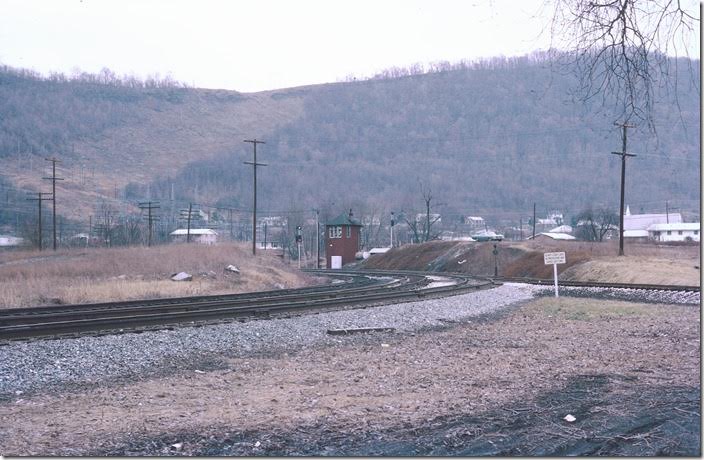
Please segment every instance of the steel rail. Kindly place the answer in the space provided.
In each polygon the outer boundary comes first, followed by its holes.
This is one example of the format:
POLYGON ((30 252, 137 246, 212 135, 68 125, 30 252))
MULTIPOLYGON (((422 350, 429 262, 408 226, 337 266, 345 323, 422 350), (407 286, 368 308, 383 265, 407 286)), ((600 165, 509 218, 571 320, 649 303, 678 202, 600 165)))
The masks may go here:
POLYGON ((98 310, 113 310, 119 308, 144 307, 144 306, 173 305, 178 303, 189 304, 200 302, 213 302, 245 299, 249 300, 261 298, 282 297, 289 295, 301 295, 305 293, 316 293, 327 289, 329 290, 362 289, 366 286, 378 282, 370 278, 357 275, 353 276, 346 274, 330 274, 330 277, 335 277, 343 279, 341 283, 334 284, 313 286, 301 288, 291 288, 276 290, 259 291, 246 293, 180 297, 173 297, 132 300, 113 302, 70 304, 44 305, 30 307, 8 308, 0 309, 0 320, 6 317, 21 315, 34 315, 50 313, 98 310))
MULTIPOLYGON (((191 302, 184 302, 179 299, 174 303, 148 303, 142 304, 131 302, 127 305, 120 303, 111 303, 97 304, 102 308, 86 308, 81 304, 71 306, 72 308, 55 311, 45 311, 30 315, 12 315, 11 310, 2 312, 8 314, 0 317, 0 328, 16 324, 39 324, 49 321, 74 321, 105 317, 113 318, 143 315, 148 312, 162 315, 172 313, 194 311, 203 312, 207 310, 216 310, 222 308, 247 307, 253 304, 268 302, 273 305, 297 301, 304 297, 308 300, 318 300, 333 299, 341 295, 347 296, 357 293, 369 294, 381 290, 391 293, 393 289, 407 288, 413 283, 422 283, 423 279, 417 279, 413 281, 405 279, 387 277, 387 281, 375 283, 365 283, 361 286, 336 288, 329 286, 322 287, 315 291, 306 289, 299 293, 281 295, 249 296, 235 296, 203 301, 199 299, 191 302)), ((264 291, 272 294, 276 291, 264 291)))
POLYGON ((171 326, 185 323, 208 322, 219 320, 237 320, 262 318, 283 314, 298 314, 305 311, 345 307, 357 308, 460 293, 470 290, 489 287, 495 285, 490 281, 478 281, 465 275, 439 275, 404 272, 381 272, 329 273, 319 272, 325 275, 392 278, 394 281, 367 285, 366 289, 327 289, 319 293, 302 290, 301 295, 279 296, 233 300, 218 302, 203 302, 150 305, 135 309, 132 301, 129 307, 82 311, 83 317, 73 312, 60 311, 55 314, 48 312, 34 316, 18 315, 9 322, 7 317, 0 319, 0 340, 19 339, 91 332, 159 326, 171 326), (427 276, 441 276, 454 280, 452 285, 427 287, 430 281, 427 276))
MULTIPOLYGON (((558 280, 559 286, 578 287, 613 288, 624 289, 648 290, 657 291, 671 291, 694 292, 701 292, 701 286, 675 285, 663 285, 635 283, 616 283, 602 282, 582 281, 558 280)), ((481 277, 494 280, 498 282, 511 282, 542 285, 554 285, 554 279, 525 278, 519 277, 481 277)))

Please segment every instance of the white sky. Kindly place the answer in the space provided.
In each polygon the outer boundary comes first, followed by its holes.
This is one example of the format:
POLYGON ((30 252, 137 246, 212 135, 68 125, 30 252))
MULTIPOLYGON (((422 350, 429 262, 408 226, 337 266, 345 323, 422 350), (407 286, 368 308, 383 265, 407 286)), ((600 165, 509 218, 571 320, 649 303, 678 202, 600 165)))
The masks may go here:
MULTIPOLYGON (((141 78, 152 74, 167 75, 197 87, 230 89, 247 92, 342 80, 346 75, 368 76, 385 68, 445 60, 452 61, 502 55, 515 56, 550 47, 549 32, 543 30, 548 23, 550 12, 545 10, 543 0, 246 0, 0 0, 0 63, 42 72, 57 71, 69 74, 76 69, 96 73, 106 66, 120 75, 133 74, 141 78)), ((691 0, 695 13, 699 15, 698 3, 691 0)), ((694 53, 699 54, 697 37, 694 53)))

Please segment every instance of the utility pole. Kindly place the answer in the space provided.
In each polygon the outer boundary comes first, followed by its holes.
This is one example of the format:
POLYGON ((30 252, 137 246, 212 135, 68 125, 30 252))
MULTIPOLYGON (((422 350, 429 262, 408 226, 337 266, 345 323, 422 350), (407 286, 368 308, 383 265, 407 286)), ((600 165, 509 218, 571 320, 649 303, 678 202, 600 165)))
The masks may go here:
POLYGON ((320 244, 319 239, 320 235, 319 220, 319 209, 315 209, 316 217, 316 268, 320 269, 320 244))
POLYGON ((189 203, 189 206, 187 220, 187 243, 190 243, 190 235, 191 223, 192 207, 192 203, 189 203))
POLYGON ((395 224, 394 218, 394 216, 395 218, 393 210, 391 213, 390 228, 390 248, 393 248, 393 228, 395 224))
POLYGON ((626 157, 634 157, 634 154, 627 153, 627 128, 633 128, 636 126, 625 123, 615 123, 613 124, 622 128, 622 152, 610 152, 613 154, 621 156, 621 179, 620 202, 619 225, 619 256, 624 256, 624 210, 625 188, 625 179, 626 157))
POLYGON ((666 199, 666 223, 669 224, 669 203, 666 199))
POLYGON ((520 226, 520 239, 522 242, 523 238, 523 234, 522 219, 522 215, 520 218, 519 228, 520 226))
POLYGON ((52 177, 44 177, 43 179, 52 181, 52 219, 53 241, 53 249, 55 252, 57 248, 56 225, 56 180, 65 180, 62 178, 56 178, 56 163, 61 161, 53 157, 45 159, 47 161, 52 161, 52 177))
POLYGON ((161 208, 160 207, 158 202, 147 201, 149 202, 145 202, 139 203, 139 209, 148 209, 148 245, 150 248, 152 241, 152 234, 153 222, 156 220, 152 213, 152 210, 161 208))
POLYGON ((244 140, 244 142, 251 143, 253 144, 253 161, 249 162, 245 161, 244 164, 249 164, 253 166, 253 224, 252 237, 253 235, 252 244, 252 254, 256 256, 256 221, 257 199, 257 166, 268 166, 264 163, 257 163, 257 144, 265 144, 265 141, 260 141, 256 139, 250 140, 244 140))
POLYGON ((534 203, 533 208, 532 230, 532 237, 534 240, 535 236, 536 220, 536 203, 534 203))
POLYGON ((38 237, 38 245, 39 251, 42 251, 42 201, 48 201, 53 199, 51 198, 44 198, 45 195, 52 195, 48 192, 36 192, 37 198, 27 198, 28 201, 38 201, 38 231, 37 229, 38 237))

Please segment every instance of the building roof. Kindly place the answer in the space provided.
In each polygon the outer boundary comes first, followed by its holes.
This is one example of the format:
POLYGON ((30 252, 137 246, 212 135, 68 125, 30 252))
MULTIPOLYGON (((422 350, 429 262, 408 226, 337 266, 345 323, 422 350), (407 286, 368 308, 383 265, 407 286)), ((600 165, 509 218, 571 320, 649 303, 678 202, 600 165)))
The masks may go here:
POLYGON ((629 230, 645 230, 653 224, 664 224, 668 222, 671 223, 682 223, 682 218, 680 213, 670 213, 668 214, 638 214, 624 215, 624 231, 629 230))
POLYGON ((639 238, 648 237, 650 233, 646 230, 624 230, 623 234, 624 238, 639 238))
POLYGON ((647 232, 659 231, 689 231, 700 230, 700 223, 683 223, 674 223, 654 224, 648 227, 647 232))
MULTIPOLYGON (((574 236, 563 233, 544 232, 535 235, 536 238, 541 235, 557 240, 577 240, 574 236)), ((533 237, 532 236, 527 239, 532 239, 533 237)))
MULTIPOLYGON (((211 229, 195 229, 191 228, 190 233, 192 235, 217 235, 217 232, 211 229)), ((171 236, 186 236, 189 232, 188 229, 178 229, 170 233, 171 236)))
POLYGON ((342 213, 334 219, 326 223, 327 226, 335 226, 342 225, 357 226, 361 227, 362 225, 360 222, 352 217, 352 219, 348 213, 342 213))
POLYGON ((561 225, 550 230, 549 233, 570 233, 574 230, 573 229, 570 225, 561 225))

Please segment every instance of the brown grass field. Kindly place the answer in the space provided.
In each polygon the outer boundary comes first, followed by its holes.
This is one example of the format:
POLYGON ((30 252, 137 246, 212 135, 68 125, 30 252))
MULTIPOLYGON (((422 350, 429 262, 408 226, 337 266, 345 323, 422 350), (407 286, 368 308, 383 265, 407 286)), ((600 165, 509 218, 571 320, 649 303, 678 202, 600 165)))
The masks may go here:
POLYGON ((224 243, 213 246, 179 244, 150 247, 70 249, 41 253, 34 251, 0 252, 0 308, 6 308, 53 304, 104 302, 122 300, 234 293, 285 288, 301 287, 315 283, 314 279, 283 263, 279 257, 259 251, 256 257, 251 254, 249 245, 238 243, 224 243), (193 275, 193 281, 187 282, 170 281, 170 275, 182 271, 193 275), (223 270, 229 263, 237 266, 242 273, 236 274, 223 270))

